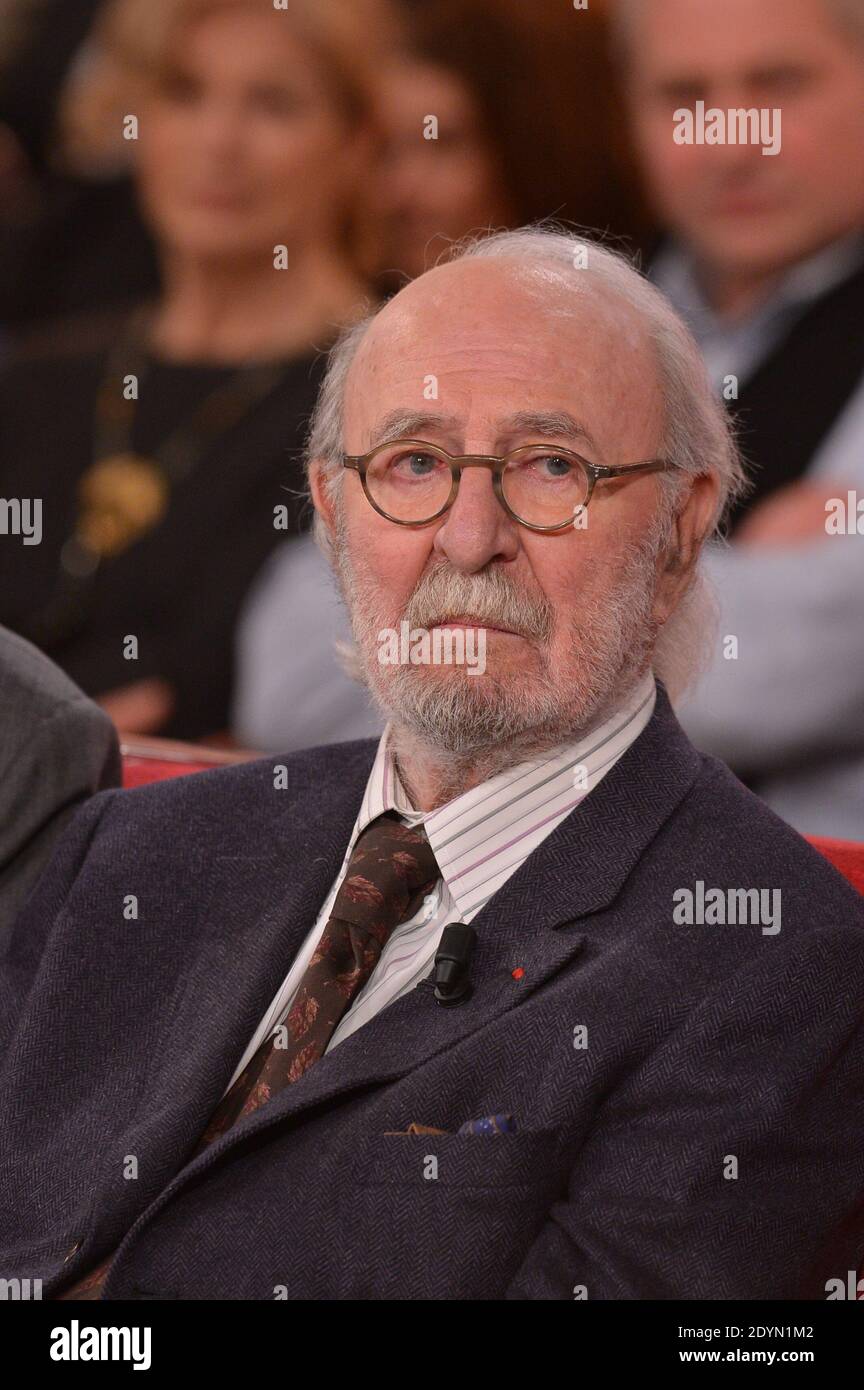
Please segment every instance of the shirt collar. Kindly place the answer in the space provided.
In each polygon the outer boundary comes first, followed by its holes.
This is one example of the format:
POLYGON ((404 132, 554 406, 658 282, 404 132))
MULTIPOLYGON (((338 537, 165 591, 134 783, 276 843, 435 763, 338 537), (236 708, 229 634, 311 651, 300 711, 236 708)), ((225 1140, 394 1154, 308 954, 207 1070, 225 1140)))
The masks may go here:
POLYGON ((597 786, 649 722, 657 699, 654 675, 648 670, 617 712, 587 735, 506 770, 433 811, 417 811, 399 777, 390 746, 391 725, 387 725, 381 737, 348 850, 368 824, 386 811, 394 811, 409 823, 423 825, 449 891, 464 919, 477 911, 477 881, 466 871, 466 855, 476 847, 486 861, 506 853, 508 875, 515 870, 539 842, 597 786))
POLYGON ((779 278, 773 290, 746 319, 735 323, 721 319, 707 301, 699 281, 694 258, 686 248, 674 242, 659 253, 652 268, 652 278, 694 330, 697 337, 732 330, 736 327, 785 315, 805 308, 850 275, 864 259, 864 237, 856 231, 802 260, 779 278))

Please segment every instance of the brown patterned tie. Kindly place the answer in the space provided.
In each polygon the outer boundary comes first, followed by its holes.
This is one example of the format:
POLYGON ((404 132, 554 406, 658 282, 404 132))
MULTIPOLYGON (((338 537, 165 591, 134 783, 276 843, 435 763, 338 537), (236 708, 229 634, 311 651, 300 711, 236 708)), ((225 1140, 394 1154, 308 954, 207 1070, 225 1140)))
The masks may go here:
MULTIPOLYGON (((422 898, 436 882, 441 874, 422 827, 405 826, 389 811, 370 823, 357 839, 329 917, 303 975, 284 1023, 267 1036, 220 1102, 191 1158, 298 1078, 323 1055, 341 1019, 369 979, 393 930, 415 914, 422 898)), ((59 1296, 58 1299, 98 1300, 114 1254, 59 1296)))

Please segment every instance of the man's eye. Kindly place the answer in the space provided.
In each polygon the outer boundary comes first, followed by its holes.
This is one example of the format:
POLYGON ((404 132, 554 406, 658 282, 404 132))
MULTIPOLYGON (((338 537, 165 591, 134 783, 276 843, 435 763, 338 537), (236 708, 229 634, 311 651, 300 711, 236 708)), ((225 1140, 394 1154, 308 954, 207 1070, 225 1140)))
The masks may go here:
POLYGON ((551 475, 562 477, 570 474, 573 468, 573 466, 570 461, 559 456, 555 455, 549 457, 546 461, 546 466, 551 475))
POLYGON ((792 97, 806 91, 816 80, 815 74, 809 69, 790 68, 759 74, 755 84, 758 98, 766 102, 771 98, 792 97))
POLYGON ((429 476, 432 472, 441 467, 441 461, 431 455, 419 452, 410 453, 396 456, 391 462, 391 470, 396 472, 402 476, 420 478, 429 476))
POLYGON ((553 454, 545 454, 532 457, 530 461, 530 467, 544 479, 552 480, 567 478, 573 471, 573 465, 571 461, 559 455, 553 454))
POLYGON ((657 88, 656 93, 658 104, 665 107, 694 109, 699 100, 704 100, 706 96, 705 88, 695 83, 681 82, 669 82, 657 88))

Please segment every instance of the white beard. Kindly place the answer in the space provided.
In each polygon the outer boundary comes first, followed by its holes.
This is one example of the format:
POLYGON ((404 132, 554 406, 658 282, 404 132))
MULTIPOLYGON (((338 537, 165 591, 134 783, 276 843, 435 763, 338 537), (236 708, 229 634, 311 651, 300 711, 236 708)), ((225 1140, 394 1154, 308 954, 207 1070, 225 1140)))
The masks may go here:
POLYGON ((505 767, 588 733, 622 705, 649 664, 658 629, 651 613, 657 580, 656 560, 661 539, 660 526, 645 534, 639 548, 619 558, 612 586, 605 574, 580 594, 563 652, 555 654, 549 640, 556 619, 545 596, 517 589, 501 567, 466 576, 444 562, 425 572, 401 615, 386 611, 378 583, 363 561, 350 558, 347 537, 340 517, 331 559, 351 620, 357 650, 348 664, 393 724, 396 744, 418 740, 425 748, 451 760, 483 761, 487 769, 505 767), (534 669, 496 672, 492 656, 483 675, 471 675, 465 666, 382 665, 379 660, 379 633, 406 620, 412 629, 427 628, 453 613, 471 613, 481 622, 521 632, 530 642, 535 655, 534 669))

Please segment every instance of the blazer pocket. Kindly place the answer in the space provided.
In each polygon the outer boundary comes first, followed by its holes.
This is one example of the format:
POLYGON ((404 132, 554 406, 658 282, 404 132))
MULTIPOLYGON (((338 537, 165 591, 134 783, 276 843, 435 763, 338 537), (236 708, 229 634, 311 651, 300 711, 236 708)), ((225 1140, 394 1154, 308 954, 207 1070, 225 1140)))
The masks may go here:
POLYGON ((374 1186, 410 1186, 501 1191, 545 1187, 558 1171, 560 1132, 554 1129, 538 1129, 493 1136, 431 1135, 385 1135, 364 1137, 349 1159, 352 1182, 374 1186))
POLYGON ((333 1274, 332 1263, 327 1272, 332 1297, 355 1299, 475 1299, 502 1298, 566 1181, 566 1162, 558 1130, 523 1130, 508 1135, 367 1135, 340 1155, 333 1216, 335 1249, 357 1252, 333 1274))

